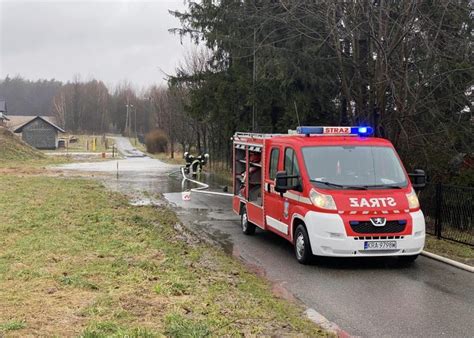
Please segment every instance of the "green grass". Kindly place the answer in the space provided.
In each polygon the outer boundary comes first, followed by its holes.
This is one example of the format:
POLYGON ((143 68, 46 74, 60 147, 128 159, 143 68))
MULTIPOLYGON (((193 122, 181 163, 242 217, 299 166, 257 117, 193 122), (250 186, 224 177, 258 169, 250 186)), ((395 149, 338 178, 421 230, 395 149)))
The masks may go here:
POLYGON ((0 157, 0 175, 10 173, 14 173, 18 175, 23 174, 44 174, 47 167, 56 166, 62 164, 69 163, 73 161, 71 158, 62 156, 46 156, 39 158, 12 159, 4 159, 0 157))
POLYGON ((161 207, 132 207, 123 196, 106 191, 99 183, 85 180, 27 176, 21 177, 8 174, 0 176, 0 248, 0 324, 3 331, 16 329, 19 335, 66 336, 80 335, 86 337, 118 336, 151 337, 165 335, 173 336, 272 335, 295 335, 316 336, 325 334, 319 328, 304 318, 299 305, 274 297, 267 281, 249 272, 241 263, 216 248, 203 244, 189 244, 185 237, 173 229, 178 220, 171 210, 161 207))
POLYGON ((82 332, 80 336, 84 338, 114 337, 128 337, 133 338, 137 337, 144 338, 161 337, 161 335, 148 329, 140 328, 125 329, 119 326, 113 322, 99 322, 97 323, 93 323, 82 332))
POLYGON ((435 236, 429 235, 427 233, 425 248, 425 250, 439 255, 444 256, 469 265, 474 266, 474 247, 467 245, 447 240, 442 239, 438 240, 435 236))
POLYGON ((208 324, 203 320, 195 320, 186 318, 182 315, 178 313, 174 313, 166 316, 166 335, 172 337, 203 337, 211 335, 212 332, 208 324))
POLYGON ((0 332, 11 331, 23 329, 27 326, 26 325, 24 321, 14 320, 11 321, 3 323, 0 323, 0 332))

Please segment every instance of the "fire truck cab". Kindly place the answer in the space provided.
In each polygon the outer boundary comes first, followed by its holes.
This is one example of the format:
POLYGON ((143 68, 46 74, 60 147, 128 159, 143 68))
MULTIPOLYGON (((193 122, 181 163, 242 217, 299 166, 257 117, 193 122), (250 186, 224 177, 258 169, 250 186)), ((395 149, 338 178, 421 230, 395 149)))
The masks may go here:
POLYGON ((422 188, 426 182, 423 170, 417 170, 409 176, 390 141, 380 138, 371 137, 372 127, 298 127, 296 132, 281 134, 236 133, 233 138, 234 161, 233 166, 233 210, 240 215, 242 231, 249 236, 255 232, 256 227, 273 232, 294 244, 296 259, 303 264, 309 263, 314 256, 353 257, 398 256, 402 261, 412 262, 423 249, 425 240, 425 221, 414 188, 422 188))

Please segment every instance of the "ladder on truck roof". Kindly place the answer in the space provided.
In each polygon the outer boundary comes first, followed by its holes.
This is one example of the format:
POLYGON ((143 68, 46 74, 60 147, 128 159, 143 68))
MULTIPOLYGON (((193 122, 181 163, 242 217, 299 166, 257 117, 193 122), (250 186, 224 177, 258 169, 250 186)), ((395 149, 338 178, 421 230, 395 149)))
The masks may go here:
POLYGON ((291 134, 271 134, 261 133, 241 132, 237 132, 234 134, 234 138, 248 138, 263 139, 267 139, 272 137, 289 136, 295 136, 291 134))

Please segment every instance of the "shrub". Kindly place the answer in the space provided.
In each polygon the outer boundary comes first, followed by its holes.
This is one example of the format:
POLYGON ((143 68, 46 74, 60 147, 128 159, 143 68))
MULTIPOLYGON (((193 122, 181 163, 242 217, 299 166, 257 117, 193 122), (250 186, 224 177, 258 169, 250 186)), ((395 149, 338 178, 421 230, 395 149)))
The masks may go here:
POLYGON ((450 182, 452 184, 463 186, 474 187, 474 168, 472 168, 462 169, 459 175, 453 178, 450 182))
POLYGON ((163 153, 167 151, 168 143, 168 138, 167 136, 163 131, 159 129, 155 129, 146 134, 145 139, 145 143, 147 152, 154 154, 155 153, 163 153))

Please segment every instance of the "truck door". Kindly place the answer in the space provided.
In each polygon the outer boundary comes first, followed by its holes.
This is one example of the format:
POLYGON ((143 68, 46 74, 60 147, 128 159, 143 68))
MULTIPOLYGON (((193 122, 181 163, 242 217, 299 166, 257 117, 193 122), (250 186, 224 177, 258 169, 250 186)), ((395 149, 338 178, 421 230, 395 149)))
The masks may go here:
POLYGON ((265 190, 264 194, 265 198, 264 203, 265 218, 266 228, 286 237, 288 234, 288 226, 285 222, 284 213, 284 207, 285 201, 274 189, 274 181, 276 174, 276 172, 282 170, 281 158, 282 156, 280 147, 272 147, 270 153, 269 157, 265 163, 269 163, 265 173, 265 190))

